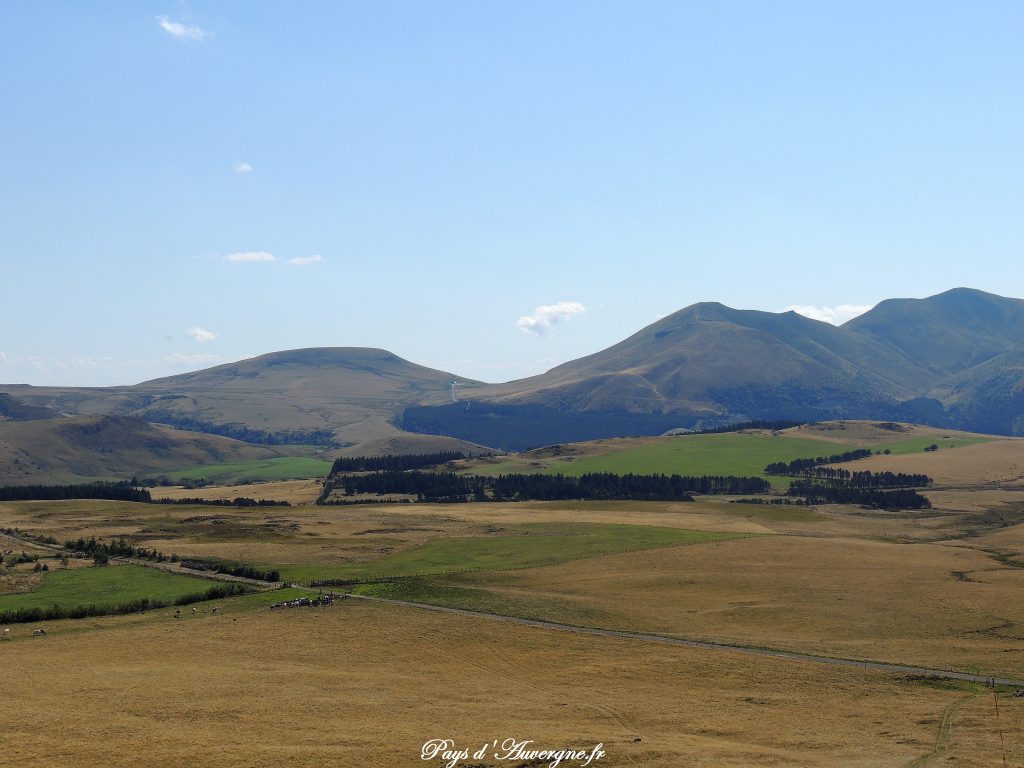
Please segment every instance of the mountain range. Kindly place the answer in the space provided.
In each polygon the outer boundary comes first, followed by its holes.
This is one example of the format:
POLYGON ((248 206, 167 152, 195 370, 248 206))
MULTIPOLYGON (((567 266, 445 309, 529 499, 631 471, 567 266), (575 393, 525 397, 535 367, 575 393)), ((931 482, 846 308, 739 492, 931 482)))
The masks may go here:
POLYGON ((411 363, 383 350, 345 347, 291 350, 130 386, 103 388, 0 386, 0 420, 34 420, 50 416, 115 415, 262 444, 330 443, 346 453, 451 449, 480 450, 482 446, 517 449, 565 441, 716 426, 744 420, 857 418, 899 420, 999 434, 1024 434, 1024 301, 959 287, 926 299, 890 299, 839 327, 796 314, 733 309, 718 303, 697 303, 664 318, 603 351, 557 366, 544 374, 501 384, 487 384, 411 363), (459 380, 458 402, 451 402, 450 382, 459 380))
MULTIPOLYGON (((557 431, 555 424, 615 420, 623 413, 662 418, 660 426, 707 427, 751 419, 875 418, 908 421, 1001 434, 1024 433, 1024 301, 961 288, 924 299, 890 299, 839 327, 797 314, 732 309, 718 303, 698 303, 662 319, 610 348, 523 380, 466 389, 460 396, 478 405, 476 411, 455 405, 406 410, 406 428, 447 433, 488 443, 499 433, 495 421, 528 421, 531 407, 543 429, 557 431)), ((535 444, 552 440, 526 440, 535 444)))

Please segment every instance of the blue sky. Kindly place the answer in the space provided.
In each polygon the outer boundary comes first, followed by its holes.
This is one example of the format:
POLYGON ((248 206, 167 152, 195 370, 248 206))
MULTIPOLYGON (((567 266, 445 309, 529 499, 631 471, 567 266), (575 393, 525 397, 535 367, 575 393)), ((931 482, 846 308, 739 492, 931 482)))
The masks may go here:
POLYGON ((888 296, 923 297, 960 285, 1022 297, 1024 222, 1024 5, 1019 3, 621 2, 17 2, 4 5, 5 38, 0 50, 0 330, 0 383, 121 385, 275 350, 312 346, 378 346, 423 364, 490 381, 518 378, 608 346, 667 313, 701 300, 774 311, 798 305, 821 317, 843 318, 888 296))

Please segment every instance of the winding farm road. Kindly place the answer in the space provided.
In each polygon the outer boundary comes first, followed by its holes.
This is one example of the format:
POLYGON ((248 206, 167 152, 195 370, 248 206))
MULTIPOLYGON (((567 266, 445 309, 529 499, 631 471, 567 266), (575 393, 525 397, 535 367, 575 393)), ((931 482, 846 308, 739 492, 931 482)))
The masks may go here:
POLYGON ((703 650, 731 652, 802 662, 807 662, 893 673, 926 676, 985 684, 993 681, 998 685, 1024 688, 1024 680, 883 662, 858 661, 833 657, 704 641, 691 640, 637 632, 576 626, 553 622, 521 618, 483 612, 354 594, 347 597, 374 602, 478 618, 483 618, 539 628, 594 636, 653 642, 703 650))

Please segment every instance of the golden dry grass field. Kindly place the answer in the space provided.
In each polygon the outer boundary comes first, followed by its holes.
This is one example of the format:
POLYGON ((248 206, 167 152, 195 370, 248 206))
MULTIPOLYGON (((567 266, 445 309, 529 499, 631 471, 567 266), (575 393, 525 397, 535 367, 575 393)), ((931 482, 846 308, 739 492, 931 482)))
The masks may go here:
POLYGON ((322 490, 322 479, 308 479, 306 480, 289 480, 233 485, 210 485, 200 488, 187 488, 179 486, 156 487, 149 489, 153 499, 182 499, 187 498, 220 499, 232 500, 239 497, 258 498, 280 501, 287 501, 292 504, 310 504, 314 502, 322 490))
MULTIPOLYGON (((438 765, 420 760, 419 748, 428 738, 450 738, 469 746, 513 736, 553 748, 604 745, 607 766, 993 766, 1001 762, 1000 731, 1010 765, 1024 760, 1024 701, 1001 695, 997 722, 991 694, 977 686, 925 684, 894 675, 685 649, 634 641, 590 637, 350 600, 329 608, 288 613, 259 610, 172 619, 169 610, 140 617, 94 620, 88 631, 74 632, 63 621, 44 639, 20 638, 3 644, 0 677, 8 704, 0 709, 5 759, 18 766, 378 766, 438 765)), ((523 763, 486 760, 461 763, 501 767, 523 763)))
MULTIPOLYGON (((905 675, 565 632, 349 599, 329 608, 268 611, 271 593, 218 601, 220 615, 188 610, 176 621, 171 608, 124 616, 12 625, 12 640, 0 642, 0 679, 9 705, 0 708, 3 754, 16 765, 374 766, 441 765, 420 759, 419 747, 428 738, 451 738, 466 745, 518 736, 553 748, 605 744, 608 766, 1003 766, 1024 765, 1024 700, 968 683, 908 680, 905 675), (36 627, 46 627, 47 638, 30 637, 36 627)), ((393 562, 420 576, 354 586, 369 594, 568 623, 839 657, 894 662, 1024 679, 1024 491, 1014 481, 1021 441, 993 440, 933 451, 871 457, 857 464, 935 476, 931 509, 897 512, 838 505, 803 507, 730 503, 727 497, 703 497, 694 502, 553 502, 316 506, 309 503, 319 489, 315 480, 193 490, 157 489, 164 496, 287 498, 291 507, 247 508, 92 501, 1 503, 0 527, 57 539, 127 537, 133 544, 185 557, 227 560, 283 569, 288 579, 305 581, 345 573, 386 573, 393 562), (533 547, 544 550, 543 564, 521 559, 533 547), (607 549, 620 536, 631 551, 607 549), (503 557, 517 558, 515 570, 502 569, 503 557), (567 552, 561 563, 547 558, 559 548, 567 552)), ((811 437, 820 441, 907 439, 906 433, 839 423, 811 437)), ((0 594, 36 590, 45 577, 26 563, 0 569, 0 594)), ((54 556, 17 536, 0 537, 4 551, 54 556)), ((490 760, 461 762, 467 766, 538 765, 490 760)))
MULTIPOLYGON (((846 445, 855 445, 874 448, 883 448, 911 440, 923 439, 932 442, 940 443, 944 441, 974 441, 983 436, 973 433, 916 424, 854 420, 844 421, 824 421, 802 425, 781 431, 784 435, 846 445)), ((996 437, 987 439, 1006 439, 996 437)))
POLYGON ((590 624, 597 615, 601 626, 855 659, 892 661, 1024 678, 1024 603, 1016 597, 1024 592, 1024 569, 1001 565, 977 550, 931 544, 897 544, 849 539, 817 539, 777 536, 734 540, 610 556, 509 573, 470 574, 446 583, 497 592, 503 602, 543 595, 547 615, 537 617, 573 624, 590 624))
POLYGON ((932 477, 936 485, 975 489, 985 488, 1024 489, 1024 439, 1014 438, 1010 439, 997 439, 990 442, 927 453, 922 452, 896 456, 873 456, 856 462, 856 469, 875 471, 885 470, 909 473, 923 472, 932 477))

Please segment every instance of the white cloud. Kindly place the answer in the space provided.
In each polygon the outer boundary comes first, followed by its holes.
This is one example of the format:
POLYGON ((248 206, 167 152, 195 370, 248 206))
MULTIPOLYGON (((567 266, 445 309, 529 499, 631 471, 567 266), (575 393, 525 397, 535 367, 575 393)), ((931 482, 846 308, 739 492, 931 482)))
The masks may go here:
POLYGON ((525 332, 539 335, 543 335, 551 331, 554 326, 569 319, 573 316, 585 312, 586 308, 581 302, 563 301, 556 304, 536 307, 532 314, 520 317, 516 323, 519 328, 525 332))
POLYGON ((204 30, 196 26, 191 26, 180 22, 172 21, 166 16, 158 16, 156 18, 160 27, 173 37, 182 40, 191 40, 202 41, 206 38, 207 34, 204 30))
POLYGON ((297 257, 289 259, 287 263, 293 266, 307 266, 312 264, 324 262, 325 260, 320 254, 307 257, 297 257))
POLYGON ((5 363, 7 360, 7 356, 4 352, 0 351, 0 363, 5 363))
POLYGON ((272 262, 276 260, 272 254, 260 251, 253 252, 241 252, 226 254, 225 259, 229 261, 238 263, 251 262, 272 262))
POLYGON ((244 162, 235 162, 232 167, 235 173, 244 174, 253 172, 253 167, 250 163, 244 162))
POLYGON ((205 343, 213 340, 217 338, 217 334, 198 326, 188 328, 186 332, 188 336, 192 337, 197 343, 205 343))
POLYGON ((836 325, 839 325, 872 309, 872 305, 863 305, 843 304, 831 307, 821 307, 798 305, 792 305, 785 308, 783 312, 793 311, 806 317, 836 325))
POLYGON ((193 353, 195 354, 173 353, 164 357, 164 362, 171 365, 180 366, 190 366, 220 362, 225 359, 220 356, 215 354, 193 353))

